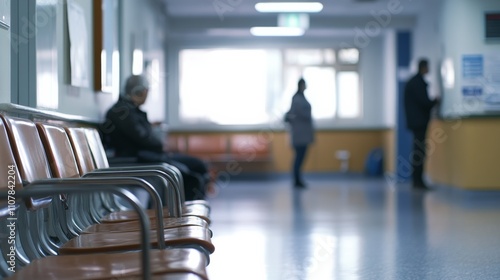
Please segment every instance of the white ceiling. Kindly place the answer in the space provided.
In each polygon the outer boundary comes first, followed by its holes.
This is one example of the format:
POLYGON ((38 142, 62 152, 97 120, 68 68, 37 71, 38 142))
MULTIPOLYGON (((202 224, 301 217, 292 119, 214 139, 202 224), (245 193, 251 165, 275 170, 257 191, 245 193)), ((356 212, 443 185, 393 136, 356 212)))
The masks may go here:
MULTIPOLYGON (((183 37, 190 36, 235 37, 250 36, 248 29, 252 26, 275 26, 277 22, 277 14, 263 14, 256 11, 254 7, 258 0, 157 0, 162 2, 170 23, 170 35, 183 37)), ((310 27, 306 34, 307 36, 322 37, 353 34, 353 29, 357 27, 362 28, 371 21, 375 20, 374 15, 381 14, 390 15, 388 27, 407 27, 413 25, 416 15, 424 9, 425 2, 434 0, 330 0, 322 1, 324 8, 320 13, 310 15, 310 27), (390 5, 397 5, 399 13, 391 13, 390 5)))
MULTIPOLYGON (((258 17, 263 15, 255 11, 254 5, 258 2, 265 2, 267 1, 249 0, 162 0, 166 3, 167 14, 171 17, 175 18, 182 17, 212 17, 219 18, 220 14, 217 10, 225 10, 223 17, 258 17)), ((402 8, 401 15, 407 15, 414 14, 420 11, 420 5, 426 1, 398 0, 329 0, 327 1, 321 1, 324 7, 318 16, 364 16, 368 15, 373 11, 387 10, 390 3, 395 4, 399 3, 402 8)))

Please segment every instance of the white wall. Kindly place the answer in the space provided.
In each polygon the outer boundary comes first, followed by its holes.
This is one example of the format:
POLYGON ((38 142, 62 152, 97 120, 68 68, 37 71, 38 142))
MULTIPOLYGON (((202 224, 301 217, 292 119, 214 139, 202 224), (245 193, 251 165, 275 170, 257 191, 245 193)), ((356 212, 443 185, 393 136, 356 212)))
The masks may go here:
POLYGON ((383 82, 384 80, 384 73, 386 70, 384 63, 384 38, 381 36, 373 38, 368 47, 361 49, 362 55, 360 62, 361 63, 360 72, 363 83, 363 119, 359 122, 351 121, 351 125, 363 127, 386 127, 385 116, 384 111, 386 95, 383 82))
POLYGON ((122 5, 122 13, 121 64, 121 85, 120 89, 123 89, 123 85, 126 78, 132 74, 132 56, 134 48, 143 50, 145 60, 156 60, 159 64, 159 73, 146 71, 143 73, 148 79, 150 83, 150 90, 148 98, 142 109, 148 113, 149 120, 153 122, 165 120, 166 102, 166 96, 165 83, 167 78, 167 74, 165 70, 165 45, 164 41, 165 35, 168 31, 168 24, 161 14, 158 7, 151 1, 121 1, 122 5))
POLYGON ((396 47, 396 34, 395 30, 391 29, 385 32, 383 39, 383 58, 384 60, 382 64, 383 73, 382 88, 383 95, 382 97, 384 104, 382 112, 385 126, 393 128, 396 123, 397 94, 396 63, 396 56, 397 52, 396 47))
POLYGON ((9 103, 11 100, 11 68, 10 70, 11 64, 11 48, 10 31, 0 28, 0 74, 0 103, 9 103))
POLYGON ((443 107, 442 111, 445 116, 466 115, 473 115, 480 112, 478 108, 464 103, 462 99, 461 87, 463 81, 461 59, 463 54, 500 54, 500 42, 487 42, 484 37, 485 32, 484 27, 484 13, 487 11, 500 11, 500 1, 496 0, 443 0, 443 7, 441 17, 441 43, 443 46, 443 59, 449 58, 453 61, 455 76, 455 84, 453 88, 447 89, 443 92, 443 107))
MULTIPOLYGON (((93 51, 94 44, 92 26, 93 20, 93 2, 86 0, 76 0, 76 3, 82 7, 85 13, 88 40, 89 58, 86 66, 89 72, 90 83, 88 87, 75 87, 70 85, 70 62, 69 58, 70 46, 67 20, 66 5, 58 5, 57 31, 59 60, 58 61, 59 83, 59 106, 57 111, 86 117, 97 120, 102 120, 106 111, 118 98, 110 93, 94 92, 93 51)), ((164 69, 163 46, 163 34, 157 31, 166 26, 157 22, 161 14, 150 1, 120 1, 123 22, 121 27, 122 37, 120 49, 120 70, 121 88, 124 80, 132 71, 132 38, 135 38, 135 43, 141 45, 145 51, 145 58, 154 58, 160 60, 160 68, 164 69)), ((150 114, 151 121, 162 121, 164 117, 164 100, 161 96, 150 96, 149 107, 144 109, 150 114)), ((161 81, 159 87, 161 91, 165 83, 161 81)), ((161 71, 164 77, 164 71, 161 71)))
POLYGON ((440 95, 441 93, 439 81, 442 52, 442 41, 441 43, 442 34, 440 26, 440 18, 442 1, 430 0, 419 0, 423 1, 426 8, 420 12, 413 30, 412 45, 412 59, 410 69, 410 74, 412 75, 418 71, 418 60, 422 58, 427 58, 429 61, 429 72, 426 78, 428 82, 428 89, 430 97, 432 98, 440 95))

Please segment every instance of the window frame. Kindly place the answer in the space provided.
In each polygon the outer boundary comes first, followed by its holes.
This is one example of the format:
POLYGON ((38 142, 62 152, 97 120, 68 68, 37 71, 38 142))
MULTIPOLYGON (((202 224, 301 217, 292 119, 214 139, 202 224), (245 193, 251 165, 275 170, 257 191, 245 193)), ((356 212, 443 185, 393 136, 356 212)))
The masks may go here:
MULTIPOLYGON (((325 47, 321 48, 281 48, 282 59, 283 63, 283 70, 284 70, 288 67, 300 67, 301 71, 308 67, 333 67, 335 74, 335 84, 336 88, 335 95, 335 104, 334 117, 327 119, 315 119, 315 121, 322 122, 328 122, 342 120, 362 120, 364 115, 363 108, 363 99, 362 76, 359 70, 359 66, 361 59, 362 52, 357 48, 353 48, 358 50, 358 59, 357 63, 344 63, 339 60, 339 51, 347 48, 330 48, 325 47), (360 102, 358 103, 360 115, 352 117, 347 118, 339 116, 339 108, 340 104, 339 99, 340 97, 339 92, 339 74, 342 72, 354 72, 358 73, 358 95, 360 102), (291 49, 295 50, 306 49, 318 49, 323 50, 329 49, 333 50, 334 56, 334 62, 330 64, 323 61, 322 63, 310 64, 305 65, 289 63, 286 60, 286 50, 291 50, 291 49)), ((287 71, 282 71, 282 80, 285 81, 285 72, 287 71)))
MULTIPOLYGON (((266 50, 279 51, 281 55, 281 64, 282 70, 280 74, 282 78, 280 82, 281 89, 274 94, 281 94, 285 87, 285 65, 287 64, 284 58, 286 49, 332 49, 335 56, 334 64, 324 63, 301 65, 302 68, 309 67, 333 67, 335 71, 335 81, 337 89, 336 97, 336 108, 334 117, 326 119, 315 119, 317 128, 326 130, 347 128, 364 127, 363 123, 365 112, 364 113, 363 76, 361 72, 362 55, 363 56, 361 49, 357 48, 359 52, 358 62, 354 64, 348 63, 341 63, 338 58, 338 51, 345 48, 325 45, 318 47, 312 46, 258 46, 225 45, 187 46, 177 46, 175 53, 177 59, 175 64, 169 64, 170 73, 174 72, 178 75, 169 75, 169 90, 176 93, 168 98, 168 102, 180 101, 180 59, 182 51, 191 49, 206 50, 219 49, 242 50, 262 49, 266 50), (342 118, 338 116, 339 97, 338 92, 338 74, 345 71, 355 71, 359 77, 358 93, 359 97, 359 116, 351 118, 342 118)), ((174 109, 169 112, 167 121, 171 130, 178 131, 268 131, 279 131, 284 129, 284 125, 281 117, 271 110, 269 113, 269 121, 261 124, 229 125, 211 123, 207 121, 198 123, 183 122, 180 117, 180 111, 174 109)), ((279 108, 279 104, 273 103, 268 107, 279 108)), ((273 94, 268 93, 268 99, 271 100, 273 94)))

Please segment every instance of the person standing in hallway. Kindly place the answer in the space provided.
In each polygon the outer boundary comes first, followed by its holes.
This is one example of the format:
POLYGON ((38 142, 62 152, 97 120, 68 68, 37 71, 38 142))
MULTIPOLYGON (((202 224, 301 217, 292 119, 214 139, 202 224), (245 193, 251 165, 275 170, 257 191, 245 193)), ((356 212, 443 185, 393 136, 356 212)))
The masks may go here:
POLYGON ((427 59, 421 59, 418 64, 418 73, 407 82, 404 92, 404 106, 406 117, 407 128, 413 133, 413 146, 410 158, 413 171, 412 174, 412 178, 413 188, 427 190, 430 188, 424 183, 423 174, 426 156, 426 132, 431 116, 431 109, 440 101, 436 99, 431 100, 428 95, 427 84, 424 77, 429 71, 429 64, 427 59))
POLYGON ((302 168, 307 152, 308 146, 314 142, 314 130, 311 106, 305 97, 304 92, 306 89, 306 84, 305 80, 301 78, 298 83, 298 89, 294 96, 293 96, 290 110, 285 115, 285 122, 287 122, 289 126, 289 130, 291 141, 294 151, 294 160, 292 166, 292 172, 295 188, 305 188, 306 186, 302 177, 302 168))

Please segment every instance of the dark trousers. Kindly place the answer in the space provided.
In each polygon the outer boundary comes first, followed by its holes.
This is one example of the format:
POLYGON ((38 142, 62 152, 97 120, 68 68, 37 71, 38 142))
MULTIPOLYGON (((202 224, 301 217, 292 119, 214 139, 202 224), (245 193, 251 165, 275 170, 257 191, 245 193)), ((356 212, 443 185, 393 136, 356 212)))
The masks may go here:
POLYGON ((307 145, 302 145, 300 146, 294 146, 295 157, 293 165, 293 176, 296 184, 297 183, 302 182, 302 175, 301 171, 306 154, 307 150, 307 145))
POLYGON ((169 154, 168 158, 170 163, 180 169, 183 176, 184 184, 185 197, 186 201, 195 200, 201 200, 205 199, 206 193, 206 186, 210 180, 210 176, 208 168, 205 162, 198 158, 187 155, 181 154, 169 154), (180 168, 179 164, 185 166, 185 168, 180 168))
POLYGON ((200 174, 204 174, 208 173, 208 169, 207 165, 203 161, 198 158, 191 156, 183 154, 169 154, 168 157, 170 160, 184 164, 187 167, 192 171, 200 174))
POLYGON ((207 165, 200 159, 188 155, 180 154, 172 154, 160 153, 149 151, 141 151, 138 156, 139 162, 147 163, 164 162, 178 168, 181 172, 184 183, 185 201, 205 199, 206 192, 205 189, 210 179, 207 165))
POLYGON ((413 130, 413 147, 412 152, 410 156, 412 168, 413 169, 412 176, 412 180, 414 185, 423 185, 424 183, 423 176, 424 168, 426 157, 426 146, 425 142, 426 138, 426 128, 422 129, 417 129, 413 130))

